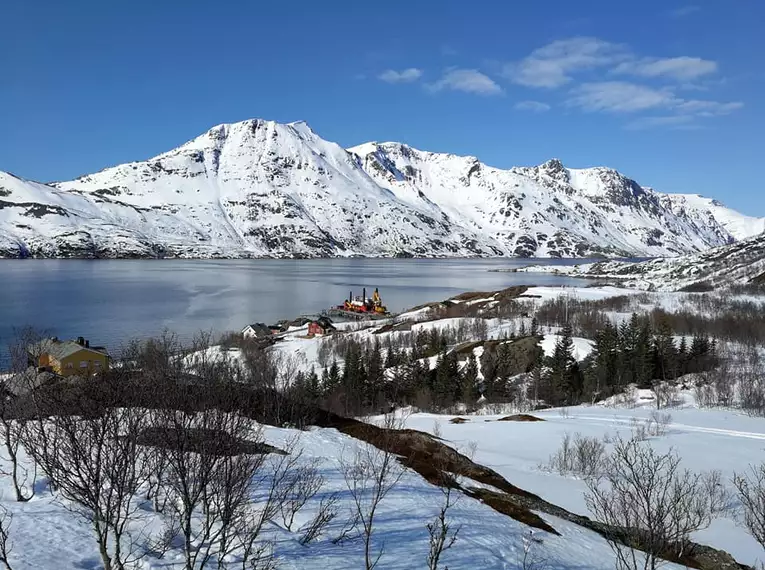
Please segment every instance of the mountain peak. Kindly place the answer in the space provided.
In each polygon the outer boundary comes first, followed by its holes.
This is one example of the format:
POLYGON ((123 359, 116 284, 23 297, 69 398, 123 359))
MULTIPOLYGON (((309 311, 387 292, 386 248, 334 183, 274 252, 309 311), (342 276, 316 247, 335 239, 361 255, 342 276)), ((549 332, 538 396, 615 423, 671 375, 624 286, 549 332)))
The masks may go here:
POLYGON ((561 160, 557 158, 551 158, 542 164, 540 167, 541 168, 549 171, 558 172, 566 169, 565 168, 561 160))

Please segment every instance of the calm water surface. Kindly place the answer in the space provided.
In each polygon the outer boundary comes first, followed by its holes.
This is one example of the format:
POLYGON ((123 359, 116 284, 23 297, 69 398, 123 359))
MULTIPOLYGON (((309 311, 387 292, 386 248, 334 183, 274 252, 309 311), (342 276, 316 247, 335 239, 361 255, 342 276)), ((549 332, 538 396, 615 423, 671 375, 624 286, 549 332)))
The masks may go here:
POLYGON ((168 328, 186 339, 199 330, 215 332, 239 330, 249 322, 269 322, 315 312, 342 302, 351 290, 360 295, 363 286, 370 292, 377 286, 389 310, 398 311, 429 301, 440 300, 464 291, 497 289, 518 284, 561 285, 582 284, 581 280, 549 275, 489 272, 493 269, 516 267, 534 263, 572 264, 572 260, 449 260, 332 259, 328 260, 134 260, 0 260, 0 345, 19 326, 32 325, 63 338, 83 336, 114 350, 130 338, 153 336, 168 328))

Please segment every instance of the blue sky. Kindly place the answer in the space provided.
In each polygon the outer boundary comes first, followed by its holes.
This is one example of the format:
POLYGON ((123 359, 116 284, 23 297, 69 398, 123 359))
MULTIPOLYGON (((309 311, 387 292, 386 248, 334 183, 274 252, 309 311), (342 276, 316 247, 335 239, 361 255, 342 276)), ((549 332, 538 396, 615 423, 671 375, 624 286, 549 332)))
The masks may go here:
POLYGON ((750 214, 765 215, 765 184, 763 180, 765 61, 765 2, 758 0, 646 0, 639 2, 604 0, 517 2, 452 1, 320 2, 313 1, 269 2, 6 0, 0 10, 4 27, 0 40, 0 169, 42 181, 68 179, 118 163, 147 158, 174 147, 217 124, 257 117, 281 121, 306 120, 322 137, 350 146, 370 140, 397 140, 422 149, 474 155, 496 167, 536 164, 555 156, 571 167, 607 165, 662 191, 704 193, 750 214))

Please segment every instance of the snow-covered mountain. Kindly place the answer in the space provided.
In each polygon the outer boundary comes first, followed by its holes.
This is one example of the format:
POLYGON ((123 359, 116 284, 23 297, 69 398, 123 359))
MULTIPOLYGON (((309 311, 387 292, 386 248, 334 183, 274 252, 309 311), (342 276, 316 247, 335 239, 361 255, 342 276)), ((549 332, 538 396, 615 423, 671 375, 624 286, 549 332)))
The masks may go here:
POLYGON ((304 122, 285 124, 261 120, 220 125, 177 148, 148 160, 116 166, 72 181, 43 185, 0 172, 0 257, 168 257, 489 256, 508 255, 558 257, 675 255, 729 243, 765 226, 765 220, 751 219, 705 198, 655 193, 609 168, 568 169, 555 159, 537 167, 503 170, 487 166, 474 158, 425 152, 397 143, 369 143, 347 150, 318 136, 304 122))
POLYGON ((518 270, 526 272, 551 272, 613 281, 622 285, 646 290, 663 291, 674 291, 678 290, 699 291, 736 285, 765 284, 765 232, 732 244, 715 248, 699 253, 667 258, 658 258, 640 262, 610 261, 563 267, 539 266, 528 267, 518 270))

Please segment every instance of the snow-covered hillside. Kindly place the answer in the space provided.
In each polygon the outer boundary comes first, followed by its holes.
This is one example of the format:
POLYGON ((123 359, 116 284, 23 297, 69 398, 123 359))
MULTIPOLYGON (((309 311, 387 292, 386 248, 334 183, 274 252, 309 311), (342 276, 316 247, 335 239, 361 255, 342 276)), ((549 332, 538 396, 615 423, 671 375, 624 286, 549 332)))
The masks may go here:
POLYGON ((647 290, 668 291, 684 289, 701 289, 760 283, 765 283, 765 232, 733 244, 712 249, 701 253, 669 258, 658 258, 638 263, 612 261, 556 268, 537 266, 527 267, 517 270, 527 272, 552 272, 617 281, 623 285, 647 290))
POLYGON ((318 136, 304 122, 285 124, 261 120, 220 125, 175 149, 145 161, 123 164, 71 181, 43 185, 0 172, 0 257, 248 257, 395 256, 526 256, 557 257, 677 255, 733 242, 765 226, 765 221, 749 218, 706 199, 659 194, 607 168, 568 169, 555 159, 537 167, 502 170, 484 165, 475 158, 425 152, 397 143, 369 143, 347 150, 318 136))
POLYGON ((716 200, 693 194, 662 194, 661 198, 663 206, 671 208, 675 212, 681 215, 685 212, 688 216, 699 219, 702 223, 711 216, 727 230, 736 240, 742 240, 756 235, 765 232, 765 218, 758 218, 744 215, 728 208, 716 200))

